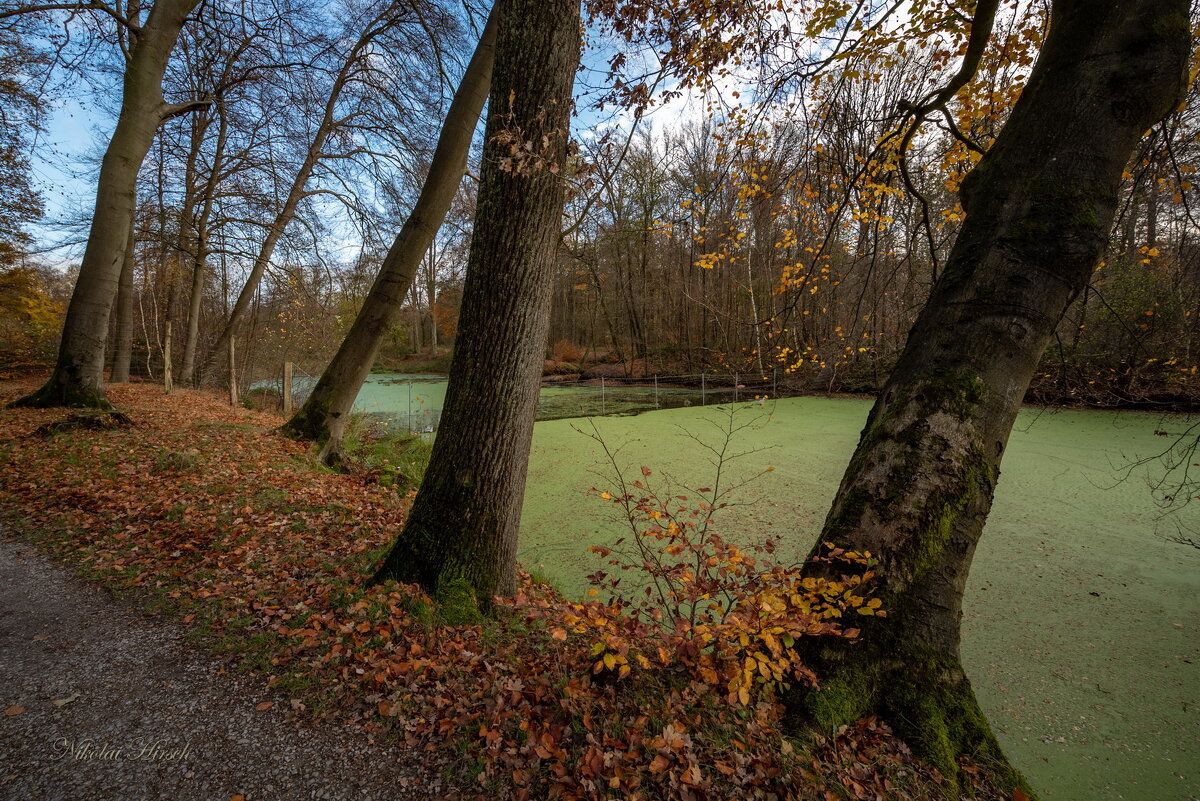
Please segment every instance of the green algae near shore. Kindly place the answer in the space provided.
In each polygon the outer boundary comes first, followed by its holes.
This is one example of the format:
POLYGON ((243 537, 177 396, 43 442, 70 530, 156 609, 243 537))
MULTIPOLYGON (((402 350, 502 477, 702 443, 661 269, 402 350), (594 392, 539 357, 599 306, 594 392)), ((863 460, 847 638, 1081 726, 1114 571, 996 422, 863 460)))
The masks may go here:
MULTIPOLYGON (((1132 462, 1160 452, 1187 428, 1187 418, 1146 413, 1027 409, 1019 416, 1003 465, 993 510, 975 558, 965 602, 963 657, 979 698, 1007 753, 1047 801, 1091 801, 1095 799, 1186 799, 1200 795, 1200 551, 1166 540, 1174 522, 1200 529, 1200 501, 1182 509, 1174 518, 1162 519, 1147 483, 1164 472, 1157 461, 1124 475, 1132 462)), ((762 449, 735 465, 735 472, 777 468, 747 488, 746 499, 758 502, 729 513, 719 523, 726 538, 782 534, 785 553, 802 558, 820 527, 871 404, 857 399, 790 398, 764 406, 771 419, 738 439, 738 450, 762 449)), ((604 487, 598 446, 574 429, 583 421, 558 420, 536 425, 519 556, 521 562, 575 595, 587 588, 583 576, 601 566, 585 546, 615 539, 622 530, 609 505, 588 496, 589 487, 604 487)), ((719 411, 685 408, 594 421, 611 446, 627 443, 621 461, 634 469, 644 464, 694 486, 711 474, 700 448, 681 434, 681 426, 700 433, 702 416, 719 411)))

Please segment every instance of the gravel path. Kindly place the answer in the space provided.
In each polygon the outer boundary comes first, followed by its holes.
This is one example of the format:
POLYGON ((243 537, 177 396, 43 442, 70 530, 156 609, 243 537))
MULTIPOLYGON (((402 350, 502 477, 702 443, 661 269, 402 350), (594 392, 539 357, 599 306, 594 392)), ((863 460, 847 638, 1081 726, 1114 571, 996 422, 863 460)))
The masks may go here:
POLYGON ((0 798, 15 801, 87 801, 149 799, 224 801, 242 796, 246 801, 423 799, 448 797, 436 778, 423 777, 420 756, 370 743, 363 732, 325 728, 297 728, 285 719, 284 702, 259 679, 220 673, 221 664, 188 647, 179 627, 150 617, 72 577, 37 554, 29 545, 0 538, 0 709, 0 798), (256 704, 275 700, 273 708, 257 712, 256 704))

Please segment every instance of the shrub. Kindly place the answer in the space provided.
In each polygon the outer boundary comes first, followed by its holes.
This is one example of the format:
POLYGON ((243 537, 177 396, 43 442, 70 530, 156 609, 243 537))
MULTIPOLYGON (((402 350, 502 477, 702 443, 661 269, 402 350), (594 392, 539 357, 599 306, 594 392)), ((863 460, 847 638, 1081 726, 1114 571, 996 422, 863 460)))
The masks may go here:
POLYGON ((564 338, 559 340, 552 346, 551 353, 552 360, 556 362, 561 362, 578 363, 583 359, 584 353, 583 348, 564 338))

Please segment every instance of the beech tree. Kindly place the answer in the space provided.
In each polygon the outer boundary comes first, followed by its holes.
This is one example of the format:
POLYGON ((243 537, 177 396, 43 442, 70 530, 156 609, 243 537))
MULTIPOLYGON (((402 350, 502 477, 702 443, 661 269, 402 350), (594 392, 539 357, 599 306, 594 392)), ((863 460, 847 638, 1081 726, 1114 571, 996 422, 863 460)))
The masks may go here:
POLYGON ((553 261, 561 233, 564 187, 561 173, 566 157, 573 82, 580 55, 580 0, 498 0, 494 12, 498 17, 496 54, 477 211, 456 342, 440 426, 426 473, 404 529, 374 578, 416 582, 443 599, 452 597, 469 609, 488 606, 495 595, 514 592, 516 543, 549 318, 553 261))
MULTIPOLYGON (((1108 239, 1124 170, 1143 132, 1179 104, 1186 86, 1191 34, 1186 0, 1054 0, 1048 35, 1022 94, 992 147, 962 183, 960 195, 966 217, 944 268, 896 366, 874 406, 825 522, 821 540, 847 550, 872 553, 878 560, 878 591, 888 617, 866 620, 859 643, 828 642, 809 654, 822 683, 817 690, 796 693, 790 703, 798 718, 826 730, 871 713, 881 714, 925 758, 951 777, 957 776, 959 756, 970 756, 1010 788, 1022 781, 1006 761, 978 705, 959 658, 961 602, 971 560, 989 511, 1010 431, 1038 362, 1066 308, 1087 284, 1108 239)), ((932 112, 954 91, 924 107, 910 106, 916 114, 932 112)), ((823 567, 814 562, 807 572, 821 577, 823 567)), ((976 19, 989 11, 981 1, 976 19)))
POLYGON ((375 360, 382 340, 395 325, 420 263, 434 239, 452 203, 464 173, 473 135, 491 84, 496 34, 496 12, 493 8, 476 49, 448 111, 421 193, 384 259, 377 276, 344 341, 302 407, 284 427, 294 437, 323 442, 322 459, 331 464, 339 459, 344 422, 375 360))
MULTIPOLYGON (((117 21, 121 28, 125 65, 120 115, 101 164, 89 236, 67 313, 56 366, 46 385, 13 405, 36 406, 110 407, 104 392, 103 375, 109 320, 120 277, 129 233, 137 176, 161 122, 196 108, 203 100, 171 104, 163 98, 162 84, 169 57, 186 20, 200 0, 156 0, 142 19, 142 8, 134 3, 125 8, 98 3, 48 4, 44 9, 97 9, 117 21)), ((0 12, 0 19, 44 10, 42 6, 32 5, 0 12)))

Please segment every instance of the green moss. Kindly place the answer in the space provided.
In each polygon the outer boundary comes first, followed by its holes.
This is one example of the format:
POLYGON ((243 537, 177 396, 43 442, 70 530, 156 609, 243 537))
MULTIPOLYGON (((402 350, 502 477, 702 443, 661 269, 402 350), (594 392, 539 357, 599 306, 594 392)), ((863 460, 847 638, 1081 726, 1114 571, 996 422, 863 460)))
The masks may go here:
POLYGON ((986 394, 986 385, 978 375, 943 369, 936 370, 917 379, 915 383, 918 388, 914 399, 922 405, 921 411, 925 417, 937 412, 945 412, 964 419, 973 415, 986 394))
POLYGON ((921 759, 938 769, 948 779, 947 798, 959 798, 960 758, 967 757, 981 769, 1005 792, 1019 786, 1032 798, 1036 797, 1021 775, 1007 761, 955 656, 943 651, 914 647, 906 635, 881 630, 875 644, 830 643, 817 657, 821 683, 818 688, 799 691, 789 701, 793 713, 789 721, 792 734, 804 735, 805 729, 826 735, 843 725, 849 725, 872 713, 880 714, 921 759))
POLYGON ((328 413, 328 405, 311 398, 279 429, 286 436, 298 440, 322 443, 329 437, 329 431, 325 424, 328 413))
POLYGON ((877 677, 873 669, 862 660, 854 660, 854 664, 846 664, 821 680, 820 686, 807 692, 804 701, 805 709, 811 719, 812 726, 821 732, 828 733, 843 725, 854 722, 869 713, 875 699, 877 677))
POLYGON ((1168 39, 1178 39, 1185 43, 1189 41, 1191 33, 1191 26, 1187 15, 1181 14, 1169 14, 1156 17, 1152 24, 1153 31, 1157 36, 1168 39))
POLYGON ((1024 779, 1008 762, 955 657, 942 652, 910 650, 902 663, 907 669, 896 671, 881 699, 884 713, 897 732, 923 760, 938 768, 950 781, 957 785, 960 757, 967 757, 989 774, 991 779, 1006 792, 1020 786, 1032 799, 1037 797, 1024 779))
MULTIPOLYGON (((977 375, 938 369, 914 382, 916 388, 912 396, 897 396, 865 429, 848 471, 850 475, 859 475, 878 459, 891 442, 900 458, 887 475, 883 486, 874 492, 858 486, 847 493, 825 528, 826 536, 835 539, 840 533, 854 529, 869 508, 873 508, 881 521, 886 523, 899 517, 905 510, 905 495, 927 465, 923 445, 929 434, 929 417, 943 412, 964 421, 975 415, 986 393, 986 386, 977 375)), ((918 538, 917 571, 923 570, 931 564, 947 541, 958 518, 974 498, 981 480, 992 474, 991 466, 983 459, 972 457, 964 472, 961 484, 965 491, 954 496, 938 495, 928 501, 924 511, 924 533, 918 538)))
POLYGON ((983 487, 995 486, 995 467, 975 447, 962 467, 961 479, 957 482, 961 489, 955 494, 938 492, 928 500, 923 511, 923 529, 917 540, 917 548, 912 566, 912 576, 918 576, 933 566, 951 537, 956 526, 964 513, 978 497, 983 487))
POLYGON ((56 373, 45 385, 36 391, 9 404, 9 408, 51 408, 58 407, 92 409, 111 412, 114 408, 105 395, 102 388, 94 388, 61 381, 56 373))
POLYGON ((1032 251, 1040 251, 1044 249, 1048 240, 1053 241, 1064 225, 1095 229, 1100 226, 1099 219, 1095 206, 1089 194, 1071 188, 1052 178, 1041 177, 1030 182, 1028 190, 1030 200, 1027 213, 1010 228, 1006 238, 1019 246, 1032 251))
POLYGON ((461 625, 482 622, 483 616, 475 589, 471 583, 462 577, 440 583, 434 595, 437 618, 446 625, 461 625))

